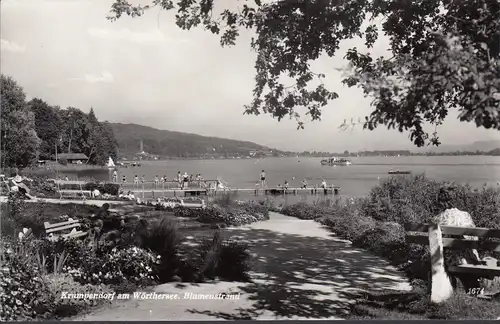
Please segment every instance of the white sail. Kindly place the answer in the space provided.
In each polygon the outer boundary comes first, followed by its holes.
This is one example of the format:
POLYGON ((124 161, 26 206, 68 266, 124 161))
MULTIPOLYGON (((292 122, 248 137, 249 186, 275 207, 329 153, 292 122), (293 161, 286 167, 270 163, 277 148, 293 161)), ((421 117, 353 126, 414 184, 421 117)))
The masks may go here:
POLYGON ((115 167, 115 165, 112 158, 110 156, 108 162, 108 167, 112 168, 110 167, 115 167))

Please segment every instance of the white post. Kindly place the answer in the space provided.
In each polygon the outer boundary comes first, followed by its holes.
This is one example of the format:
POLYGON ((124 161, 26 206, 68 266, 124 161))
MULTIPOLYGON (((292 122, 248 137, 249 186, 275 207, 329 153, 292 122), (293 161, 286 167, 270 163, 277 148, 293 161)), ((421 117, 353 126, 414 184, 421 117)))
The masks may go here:
POLYGON ((429 224, 429 245, 431 256, 431 273, 432 277, 431 282, 432 287, 431 290, 431 303, 440 303, 445 301, 451 297, 453 293, 453 288, 450 279, 447 274, 444 267, 444 258, 442 232, 440 226, 436 224, 429 224))

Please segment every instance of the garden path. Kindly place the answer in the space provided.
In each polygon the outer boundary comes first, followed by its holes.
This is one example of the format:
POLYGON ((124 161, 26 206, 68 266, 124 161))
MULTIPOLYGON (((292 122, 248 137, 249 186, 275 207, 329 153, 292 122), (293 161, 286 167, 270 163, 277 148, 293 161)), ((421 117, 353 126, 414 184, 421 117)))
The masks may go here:
POLYGON ((157 286, 151 289, 158 293, 179 294, 180 300, 140 300, 116 301, 110 306, 79 317, 74 320, 104 321, 127 320, 172 320, 261 319, 265 320, 302 319, 338 319, 347 312, 354 299, 355 294, 365 290, 373 291, 385 289, 410 290, 410 286, 402 274, 384 260, 363 250, 351 247, 350 242, 336 238, 329 230, 312 220, 301 220, 276 213, 271 213, 270 220, 223 231, 222 235, 248 242, 253 256, 252 283, 240 283, 224 282, 197 284, 182 284, 170 283, 157 286), (241 293, 239 300, 195 300, 182 298, 186 292, 196 294, 241 293))
MULTIPOLYGON (((116 201, 104 200, 88 199, 84 200, 80 199, 70 199, 48 198, 34 198, 36 199, 25 200, 25 202, 30 203, 36 203, 59 204, 69 204, 90 205, 94 205, 100 207, 105 203, 112 205, 131 205, 132 203, 128 201, 116 201)), ((8 196, 0 196, 0 203, 6 203, 8 200, 8 196)))

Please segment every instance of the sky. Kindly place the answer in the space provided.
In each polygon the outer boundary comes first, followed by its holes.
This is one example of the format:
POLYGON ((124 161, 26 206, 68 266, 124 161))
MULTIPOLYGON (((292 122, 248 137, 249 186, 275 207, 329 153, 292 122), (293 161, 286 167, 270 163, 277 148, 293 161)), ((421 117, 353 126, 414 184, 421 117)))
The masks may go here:
MULTIPOLYGON (((72 106, 88 112, 92 106, 98 118, 112 122, 135 123, 161 129, 250 141, 282 150, 299 151, 329 151, 391 149, 416 149, 405 134, 380 128, 374 131, 363 130, 360 126, 343 132, 338 128, 345 119, 364 117, 370 113, 370 98, 365 98, 360 89, 344 87, 340 81, 343 74, 336 69, 346 66, 341 53, 351 47, 363 48, 363 40, 351 40, 342 46, 338 56, 333 58, 323 57, 313 64, 313 70, 326 74, 325 86, 339 94, 340 98, 333 101, 324 109, 321 122, 307 122, 304 130, 296 130, 296 121, 286 119, 280 122, 267 115, 253 116, 243 115, 244 105, 251 102, 254 83, 254 65, 256 54, 249 47, 250 32, 243 32, 235 47, 221 49, 218 37, 200 29, 184 31, 175 26, 173 14, 154 8, 139 18, 124 17, 115 22, 106 20, 112 1, 107 0, 2 0, 1 5, 1 73, 11 76, 23 87, 29 98, 38 97, 53 105, 64 107, 72 106)), ((451 115, 439 129, 442 143, 454 145, 494 139, 500 140, 498 131, 485 130, 470 123, 458 122, 455 113, 451 115)), ((383 56, 389 43, 383 39, 373 51, 383 56)), ((225 5, 234 6, 235 0, 219 0, 225 5)))

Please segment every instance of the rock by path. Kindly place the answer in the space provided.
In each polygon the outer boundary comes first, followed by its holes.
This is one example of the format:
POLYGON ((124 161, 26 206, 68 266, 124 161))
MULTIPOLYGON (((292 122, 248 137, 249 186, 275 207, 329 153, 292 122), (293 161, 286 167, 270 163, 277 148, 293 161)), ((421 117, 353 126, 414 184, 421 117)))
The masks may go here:
POLYGON ((196 284, 162 284, 151 289, 158 293, 179 294, 180 300, 142 300, 116 301, 108 308, 95 311, 91 314, 79 317, 74 320, 104 321, 125 320, 204 320, 265 319, 269 320, 298 319, 338 319, 348 311, 349 307, 354 301, 353 294, 362 290, 376 291, 389 289, 409 290, 410 286, 404 277, 386 261, 360 249, 353 248, 349 242, 336 238, 318 223, 311 220, 301 220, 272 212, 270 220, 249 225, 244 227, 225 230, 221 234, 249 243, 251 252, 254 256, 253 264, 252 283, 231 283, 225 282, 196 284), (183 299, 185 293, 201 294, 240 293, 240 300, 205 300, 183 299))

